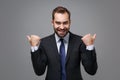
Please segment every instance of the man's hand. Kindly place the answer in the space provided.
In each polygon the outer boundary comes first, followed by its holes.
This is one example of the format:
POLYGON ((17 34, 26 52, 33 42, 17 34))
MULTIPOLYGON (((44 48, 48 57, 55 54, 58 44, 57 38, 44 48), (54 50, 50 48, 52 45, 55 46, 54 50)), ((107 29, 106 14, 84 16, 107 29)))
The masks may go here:
POLYGON ((82 40, 86 46, 93 45, 95 41, 96 35, 95 33, 93 36, 90 34, 86 34, 88 35, 83 36, 82 40))
POLYGON ((29 35, 31 36, 27 36, 27 38, 31 46, 38 46, 40 42, 40 37, 36 35, 29 35))

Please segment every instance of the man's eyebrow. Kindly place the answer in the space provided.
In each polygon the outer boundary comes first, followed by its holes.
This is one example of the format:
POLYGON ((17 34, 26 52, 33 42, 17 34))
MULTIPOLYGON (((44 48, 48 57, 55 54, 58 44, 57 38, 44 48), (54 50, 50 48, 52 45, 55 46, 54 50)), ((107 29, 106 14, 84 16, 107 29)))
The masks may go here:
POLYGON ((59 21, 54 21, 57 22, 61 22, 59 21))
POLYGON ((63 22, 57 21, 54 22, 58 23, 62 23, 63 22))

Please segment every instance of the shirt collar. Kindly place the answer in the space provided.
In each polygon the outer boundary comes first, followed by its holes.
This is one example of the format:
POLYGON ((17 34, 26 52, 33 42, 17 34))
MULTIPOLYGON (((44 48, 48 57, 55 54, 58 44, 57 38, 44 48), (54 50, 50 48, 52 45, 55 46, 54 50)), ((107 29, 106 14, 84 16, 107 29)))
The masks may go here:
MULTIPOLYGON (((65 42, 67 42, 68 44, 69 38, 70 33, 68 31, 68 34, 63 38, 65 42)), ((55 32, 55 36, 56 42, 59 42, 60 38, 55 32)))

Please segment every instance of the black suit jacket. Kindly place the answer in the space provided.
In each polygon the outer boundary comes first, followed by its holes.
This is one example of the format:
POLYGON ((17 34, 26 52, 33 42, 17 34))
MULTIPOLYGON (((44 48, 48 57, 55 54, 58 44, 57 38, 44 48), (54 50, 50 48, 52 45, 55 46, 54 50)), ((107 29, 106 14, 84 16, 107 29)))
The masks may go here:
MULTIPOLYGON (((67 54, 66 59, 66 70, 67 80, 82 80, 81 71, 80 67, 81 67, 80 65, 81 61, 83 65, 86 72, 92 75, 94 75, 96 73, 97 67, 96 56, 95 49, 91 51, 87 50, 86 51, 86 46, 84 44, 81 39, 82 37, 83 36, 78 36, 74 34, 70 33, 70 36, 69 41, 67 54)), ((61 80, 61 69, 60 60, 60 56, 58 52, 54 34, 51 35, 42 39, 38 50, 34 52, 31 52, 31 56, 34 70, 37 75, 42 75, 45 71, 47 65, 48 70, 47 68, 47 71, 46 80, 61 80)))

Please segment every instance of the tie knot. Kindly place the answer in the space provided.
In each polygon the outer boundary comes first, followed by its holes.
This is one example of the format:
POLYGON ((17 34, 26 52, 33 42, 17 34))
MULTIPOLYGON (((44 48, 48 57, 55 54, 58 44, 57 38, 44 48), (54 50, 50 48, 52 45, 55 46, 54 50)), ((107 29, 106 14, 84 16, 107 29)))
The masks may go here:
POLYGON ((65 40, 61 38, 60 41, 63 42, 65 40))

